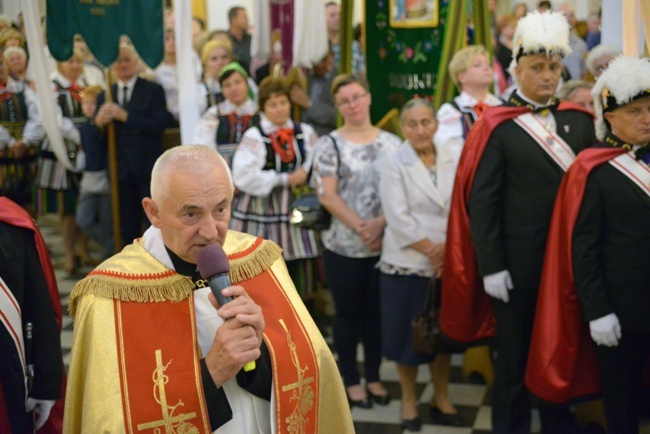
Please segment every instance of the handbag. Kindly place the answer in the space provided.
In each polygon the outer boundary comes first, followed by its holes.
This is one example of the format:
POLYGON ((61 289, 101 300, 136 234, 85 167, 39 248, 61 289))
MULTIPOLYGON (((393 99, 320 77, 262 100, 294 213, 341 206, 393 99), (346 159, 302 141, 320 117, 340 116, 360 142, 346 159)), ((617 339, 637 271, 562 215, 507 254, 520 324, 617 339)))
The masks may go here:
MULTIPOLYGON (((305 184, 300 188, 294 191, 296 198, 292 203, 289 221, 292 225, 307 229, 322 231, 328 229, 331 223, 331 215, 326 208, 322 206, 314 189, 309 186, 313 169, 313 162, 311 167, 310 167, 305 184)), ((335 139, 332 136, 326 135, 331 138, 338 157, 339 153, 338 146, 335 139)), ((339 163, 337 161, 337 176, 339 163)))
POLYGON ((424 303, 423 310, 412 319, 413 350, 418 353, 432 355, 436 353, 441 343, 441 335, 439 325, 438 309, 435 308, 436 292, 436 279, 434 275, 429 281, 424 303))

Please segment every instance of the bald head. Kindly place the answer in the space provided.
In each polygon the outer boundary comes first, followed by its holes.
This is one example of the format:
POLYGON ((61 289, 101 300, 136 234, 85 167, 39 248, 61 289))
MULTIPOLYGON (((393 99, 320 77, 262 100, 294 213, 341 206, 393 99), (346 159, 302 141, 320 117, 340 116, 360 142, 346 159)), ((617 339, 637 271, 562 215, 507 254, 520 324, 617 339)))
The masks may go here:
POLYGON ((201 182, 201 176, 213 170, 217 167, 225 172, 229 181, 229 184, 232 188, 233 184, 231 172, 222 156, 212 148, 201 145, 188 145, 174 147, 168 150, 160 156, 153 167, 151 181, 151 198, 157 203, 169 193, 169 181, 175 173, 191 174, 197 178, 197 184, 201 182))

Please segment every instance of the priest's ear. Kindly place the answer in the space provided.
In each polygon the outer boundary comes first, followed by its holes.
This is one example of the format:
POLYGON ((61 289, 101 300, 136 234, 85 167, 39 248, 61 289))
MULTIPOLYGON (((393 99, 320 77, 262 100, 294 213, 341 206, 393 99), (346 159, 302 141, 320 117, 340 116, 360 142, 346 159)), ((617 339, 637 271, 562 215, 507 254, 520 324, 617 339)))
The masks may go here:
POLYGON ((156 203, 151 198, 147 197, 142 200, 142 205, 147 216, 152 225, 157 228, 160 228, 160 224, 161 220, 160 215, 160 211, 156 203))

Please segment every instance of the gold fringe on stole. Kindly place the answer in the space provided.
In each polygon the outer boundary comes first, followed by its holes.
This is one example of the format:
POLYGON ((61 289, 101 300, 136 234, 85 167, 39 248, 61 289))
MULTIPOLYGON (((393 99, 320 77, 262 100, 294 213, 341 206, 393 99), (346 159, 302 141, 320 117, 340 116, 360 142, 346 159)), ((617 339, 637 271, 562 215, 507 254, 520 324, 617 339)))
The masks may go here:
MULTIPOLYGON (((101 264, 85 278, 77 283, 71 292, 68 309, 71 317, 74 318, 77 298, 87 294, 130 302, 149 302, 182 301, 189 297, 194 288, 193 281, 164 266, 149 254, 140 243, 135 243, 124 248, 122 252, 101 264)), ((231 266, 230 277, 233 284, 250 279, 271 268, 272 264, 282 256, 282 250, 276 243, 233 231, 229 231, 228 241, 233 242, 231 253, 228 257, 231 266)))
POLYGON ((190 279, 178 274, 172 276, 154 280, 125 280, 121 281, 116 277, 108 275, 97 275, 89 276, 76 284, 71 293, 69 303, 69 312, 73 320, 76 309, 76 299, 84 295, 91 294, 97 296, 129 302, 139 302, 144 303, 148 302, 181 301, 187 299, 195 286, 190 279))
POLYGON ((150 302, 181 301, 187 299, 191 294, 195 284, 189 279, 168 268, 152 256, 140 243, 136 242, 125 247, 121 253, 110 258, 101 264, 86 277, 75 285, 70 296, 69 307, 70 316, 74 318, 77 298, 89 294, 101 297, 129 302, 150 302))
POLYGON ((255 248, 251 252, 240 257, 236 254, 229 257, 230 269, 229 275, 232 283, 235 284, 252 278, 271 268, 272 264, 282 256, 282 248, 270 240, 263 240, 260 245, 255 248))

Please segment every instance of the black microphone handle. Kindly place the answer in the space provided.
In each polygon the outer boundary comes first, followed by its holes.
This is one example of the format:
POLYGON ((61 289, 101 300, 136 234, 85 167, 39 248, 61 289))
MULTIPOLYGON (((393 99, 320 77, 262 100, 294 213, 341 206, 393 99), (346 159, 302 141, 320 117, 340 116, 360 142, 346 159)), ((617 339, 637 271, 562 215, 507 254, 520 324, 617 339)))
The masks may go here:
POLYGON ((233 297, 223 295, 222 290, 232 285, 228 273, 224 273, 211 277, 208 281, 209 286, 212 292, 215 296, 220 306, 222 307, 229 302, 233 300, 233 297))

